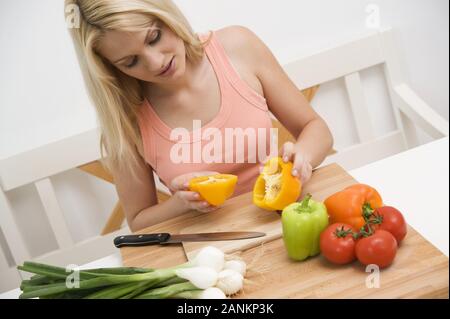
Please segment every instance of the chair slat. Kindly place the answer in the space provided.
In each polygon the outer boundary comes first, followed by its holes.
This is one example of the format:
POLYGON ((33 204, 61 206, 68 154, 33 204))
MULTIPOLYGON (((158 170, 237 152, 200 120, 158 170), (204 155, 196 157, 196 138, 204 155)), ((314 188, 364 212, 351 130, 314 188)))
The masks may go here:
POLYGON ((17 288, 20 284, 22 279, 19 272, 16 267, 11 267, 4 269, 0 269, 0 293, 6 292, 13 289, 17 288))
POLYGON ((0 189, 0 224, 3 234, 10 249, 12 255, 14 259, 15 263, 19 264, 26 260, 30 259, 30 254, 27 248, 14 217, 10 202, 5 193, 0 189))
POLYGON ((405 66, 402 60, 399 59, 396 51, 398 50, 393 31, 391 30, 380 33, 380 40, 383 50, 385 61, 383 65, 383 72, 387 85, 388 92, 391 102, 397 129, 401 132, 405 149, 413 147, 418 145, 418 138, 415 129, 407 119, 400 111, 399 106, 402 102, 395 93, 393 88, 401 83, 407 81, 405 73, 405 66))
POLYGON ((57 199, 53 186, 50 179, 46 178, 35 183, 35 186, 37 190, 47 216, 59 247, 64 249, 73 245, 73 241, 72 239, 62 211, 57 199))
POLYGON ((365 142, 369 141, 373 139, 375 135, 374 134, 373 127, 370 114, 368 110, 363 88, 360 77, 359 72, 355 72, 348 75, 344 78, 347 91, 354 120, 355 125, 357 130, 358 137, 360 142, 365 142))

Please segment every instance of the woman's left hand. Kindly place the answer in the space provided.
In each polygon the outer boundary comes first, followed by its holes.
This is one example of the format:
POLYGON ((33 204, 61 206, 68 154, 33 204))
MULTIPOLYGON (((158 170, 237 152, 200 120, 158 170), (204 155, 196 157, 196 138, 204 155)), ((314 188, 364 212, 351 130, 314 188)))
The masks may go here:
POLYGON ((303 186, 311 177, 312 173, 312 167, 309 160, 302 152, 302 150, 298 149, 298 146, 291 142, 287 142, 282 145, 280 155, 285 163, 290 161, 293 162, 293 168, 291 174, 296 177, 299 178, 303 186))

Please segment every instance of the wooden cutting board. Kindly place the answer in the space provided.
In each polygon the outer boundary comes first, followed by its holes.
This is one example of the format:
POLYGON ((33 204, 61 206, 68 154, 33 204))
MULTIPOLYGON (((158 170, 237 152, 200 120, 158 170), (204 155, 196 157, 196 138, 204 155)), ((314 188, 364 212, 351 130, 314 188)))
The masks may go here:
MULTIPOLYGON (((205 242, 184 242, 183 246, 186 255, 189 260, 195 257, 199 250, 207 246, 214 246, 229 254, 248 249, 282 237, 281 217, 279 213, 263 210, 252 204, 252 193, 247 193, 238 199, 229 201, 222 207, 220 211, 206 214, 194 224, 181 230, 180 233, 193 233, 227 231, 254 231, 266 233, 267 236, 251 239, 227 241, 205 242)), ((357 182, 341 168, 337 166, 328 166, 315 171, 311 178, 302 190, 302 197, 310 192, 314 200, 321 201, 325 200, 328 196, 344 188, 357 182)))
MULTIPOLYGON (((322 255, 300 262, 296 262, 289 259, 285 250, 282 238, 252 243, 242 243, 238 250, 236 244, 217 243, 228 250, 233 251, 247 263, 249 269, 243 291, 233 298, 449 298, 449 259, 410 226, 408 232, 398 251, 393 264, 380 272, 377 287, 376 280, 370 281, 369 273, 356 261, 349 265, 339 266, 328 263, 322 255)), ((203 232, 218 230, 235 230, 250 227, 244 230, 260 230, 265 228, 271 236, 281 236, 279 225, 280 217, 276 214, 257 209, 252 203, 251 192, 230 199, 224 207, 213 213, 206 214, 191 212, 144 229, 137 233, 169 232, 175 234, 197 229, 203 232), (250 229, 251 224, 256 228, 250 229)), ((192 257, 203 244, 162 246, 126 247, 121 249, 123 264, 132 267, 169 267, 186 262, 186 255, 192 257)), ((302 194, 311 193, 316 200, 322 200, 332 193, 356 182, 352 177, 335 163, 316 170, 304 189, 302 194)), ((395 206, 397 203, 386 203, 395 206)))

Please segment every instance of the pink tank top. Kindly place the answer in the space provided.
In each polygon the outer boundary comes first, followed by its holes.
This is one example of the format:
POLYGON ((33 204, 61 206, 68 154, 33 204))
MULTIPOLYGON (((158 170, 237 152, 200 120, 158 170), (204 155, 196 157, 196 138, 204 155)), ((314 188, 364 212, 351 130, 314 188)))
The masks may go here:
MULTIPOLYGON (((181 141, 179 137, 171 139, 172 129, 160 119, 149 101, 145 99, 141 107, 138 121, 142 136, 145 159, 156 173, 162 182, 173 194, 174 190, 170 186, 173 178, 186 173, 200 171, 216 171, 220 173, 233 174, 239 176, 235 191, 234 196, 251 191, 259 173, 259 165, 265 159, 258 152, 262 152, 267 157, 269 153, 271 140, 274 136, 270 130, 272 124, 267 104, 265 98, 251 88, 239 75, 229 59, 222 45, 212 30, 212 36, 210 42, 206 45, 205 50, 207 57, 213 68, 219 85, 221 96, 221 105, 218 114, 208 123, 203 123, 201 129, 195 129, 190 132, 185 130, 190 139, 181 141), (221 145, 222 161, 217 158, 212 162, 199 155, 194 160, 194 151, 200 149, 206 152, 205 144, 211 145, 211 140, 201 135, 211 129, 220 131, 222 139, 217 148, 221 145), (227 144, 225 140, 227 135, 225 130, 237 129, 243 132, 253 131, 256 135, 248 134, 254 142, 262 138, 260 144, 256 143, 256 149, 249 151, 249 139, 244 139, 244 144, 237 143, 235 139, 227 144), (190 149, 190 162, 172 162, 171 151, 176 143, 179 148, 190 149), (241 160, 236 160, 239 153, 241 160), (264 149, 260 146, 264 144, 264 149), (228 160, 224 159, 228 156, 228 160)), ((208 38, 209 34, 198 35, 203 42, 208 38)))

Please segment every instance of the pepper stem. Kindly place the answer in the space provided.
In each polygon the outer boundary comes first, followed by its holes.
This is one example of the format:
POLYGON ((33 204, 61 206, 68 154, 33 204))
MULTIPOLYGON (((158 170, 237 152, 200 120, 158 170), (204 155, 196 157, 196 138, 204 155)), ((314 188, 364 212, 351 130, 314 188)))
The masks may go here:
POLYGON ((309 193, 308 193, 305 198, 301 201, 301 208, 303 209, 307 209, 309 204, 309 200, 311 199, 312 195, 309 193))
POLYGON ((367 223, 368 219, 369 220, 372 215, 374 211, 371 206, 370 203, 364 203, 362 207, 362 213, 363 217, 367 223))

